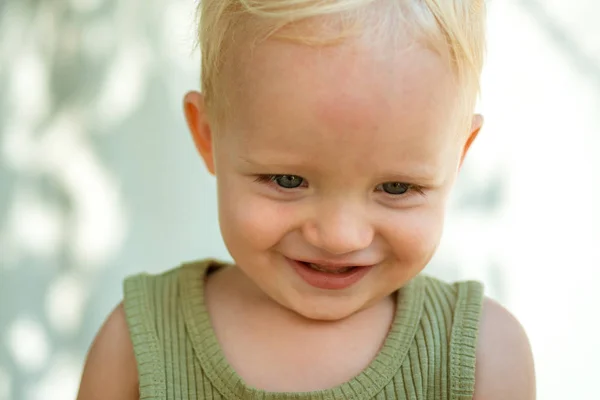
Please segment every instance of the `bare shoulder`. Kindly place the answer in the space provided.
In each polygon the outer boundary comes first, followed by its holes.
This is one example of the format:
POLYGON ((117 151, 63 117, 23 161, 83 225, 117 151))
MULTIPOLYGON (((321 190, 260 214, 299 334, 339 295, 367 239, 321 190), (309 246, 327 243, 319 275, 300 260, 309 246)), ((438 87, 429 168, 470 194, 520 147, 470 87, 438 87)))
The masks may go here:
POLYGON ((130 338, 123 305, 119 304, 113 311, 107 319, 97 335, 89 351, 83 373, 77 400, 94 400, 98 399, 115 400, 129 400, 139 398, 138 387, 137 368, 132 344, 130 338))
POLYGON ((476 356, 476 379, 474 400, 502 400, 506 399, 519 400, 534 400, 536 395, 534 365, 531 349, 528 338, 522 326, 512 314, 495 301, 486 298, 484 302, 476 356))

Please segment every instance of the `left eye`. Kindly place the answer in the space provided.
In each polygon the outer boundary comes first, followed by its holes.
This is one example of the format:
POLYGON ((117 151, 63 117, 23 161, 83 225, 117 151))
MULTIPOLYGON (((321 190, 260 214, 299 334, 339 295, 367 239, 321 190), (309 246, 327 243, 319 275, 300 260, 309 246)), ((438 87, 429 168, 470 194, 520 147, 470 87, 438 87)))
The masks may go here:
POLYGON ((412 185, 404 183, 398 182, 389 182, 382 184, 378 187, 382 190, 387 193, 393 195, 400 195, 404 194, 410 190, 411 186, 412 185))
POLYGON ((294 189, 300 187, 304 183, 304 179, 301 177, 293 175, 277 175, 271 178, 276 184, 283 188, 288 189, 294 189))
POLYGON ((272 183, 276 185, 282 189, 295 189, 301 187, 307 186, 307 183, 305 179, 299 176, 293 175, 259 175, 256 179, 257 182, 266 183, 272 183))

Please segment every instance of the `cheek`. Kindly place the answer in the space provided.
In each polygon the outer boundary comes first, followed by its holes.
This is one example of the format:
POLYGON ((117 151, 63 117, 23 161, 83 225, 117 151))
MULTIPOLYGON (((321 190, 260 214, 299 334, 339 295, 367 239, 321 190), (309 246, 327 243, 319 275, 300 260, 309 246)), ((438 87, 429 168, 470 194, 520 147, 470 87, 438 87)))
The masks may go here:
POLYGON ((288 206, 273 201, 246 190, 235 191, 225 185, 219 185, 219 220, 224 241, 228 247, 244 247, 248 250, 266 250, 276 245, 291 228, 293 218, 288 206))
POLYGON ((414 263, 427 263, 435 251, 439 243, 443 229, 444 219, 443 209, 432 209, 412 210, 400 215, 396 218, 390 219, 386 222, 385 235, 388 239, 391 246, 398 259, 409 264, 414 263))

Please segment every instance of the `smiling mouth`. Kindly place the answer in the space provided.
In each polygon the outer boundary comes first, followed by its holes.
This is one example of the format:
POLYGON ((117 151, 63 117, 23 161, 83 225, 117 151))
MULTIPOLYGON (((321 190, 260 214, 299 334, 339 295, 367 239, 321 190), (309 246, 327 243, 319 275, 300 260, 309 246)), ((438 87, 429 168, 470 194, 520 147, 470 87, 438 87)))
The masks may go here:
POLYGON ((357 266, 339 267, 324 266, 322 265, 311 263, 302 262, 302 265, 303 264, 309 267, 314 270, 321 272, 333 274, 342 274, 350 272, 358 268, 357 266))
POLYGON ((375 266, 373 265, 363 265, 319 263, 312 263, 312 262, 288 259, 291 265, 296 272, 305 282, 314 287, 327 290, 342 290, 354 285, 365 277, 375 266))

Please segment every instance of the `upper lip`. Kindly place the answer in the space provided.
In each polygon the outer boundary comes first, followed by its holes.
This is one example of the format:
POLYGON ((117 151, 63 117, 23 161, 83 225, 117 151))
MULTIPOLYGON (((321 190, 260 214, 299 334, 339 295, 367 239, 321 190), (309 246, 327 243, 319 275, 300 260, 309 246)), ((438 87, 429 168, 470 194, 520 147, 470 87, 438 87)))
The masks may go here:
POLYGON ((295 261, 303 262, 304 263, 313 264, 325 267, 335 268, 356 267, 367 267, 375 265, 375 263, 370 264, 368 263, 364 263, 342 262, 323 260, 317 260, 315 259, 311 260, 299 259, 295 259, 295 261))

